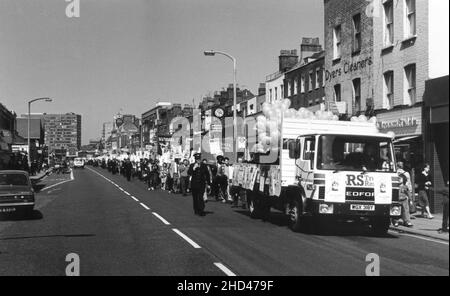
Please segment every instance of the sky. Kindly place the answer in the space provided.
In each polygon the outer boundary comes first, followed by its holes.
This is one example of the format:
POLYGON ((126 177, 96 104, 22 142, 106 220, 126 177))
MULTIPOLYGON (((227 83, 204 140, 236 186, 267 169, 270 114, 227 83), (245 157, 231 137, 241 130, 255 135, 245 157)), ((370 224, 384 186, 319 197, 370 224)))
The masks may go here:
POLYGON ((281 49, 300 49, 301 37, 319 37, 323 45, 323 0, 80 0, 80 18, 67 18, 65 9, 69 3, 64 0, 0 0, 0 102, 19 115, 27 113, 27 100, 40 97, 52 97, 53 103, 37 102, 32 105, 32 113, 61 113, 74 112, 82 115, 82 143, 101 137, 102 122, 112 121, 112 117, 119 112, 138 116, 154 107, 158 101, 188 104, 199 103, 202 97, 226 86, 232 82, 232 62, 222 56, 205 57, 202 52, 213 49, 227 52, 237 59, 238 84, 256 93, 259 83, 264 81, 266 76, 278 70, 278 56, 281 49))

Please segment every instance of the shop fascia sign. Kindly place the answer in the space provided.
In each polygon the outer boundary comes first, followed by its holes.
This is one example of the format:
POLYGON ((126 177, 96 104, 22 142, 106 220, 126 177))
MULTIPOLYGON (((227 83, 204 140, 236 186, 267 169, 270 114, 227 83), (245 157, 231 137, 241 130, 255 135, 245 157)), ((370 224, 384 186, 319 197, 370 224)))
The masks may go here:
POLYGON ((353 60, 344 62, 342 66, 333 69, 332 71, 328 70, 325 71, 325 79, 327 82, 339 77, 343 75, 343 74, 347 74, 355 72, 359 70, 362 70, 372 65, 373 63, 372 57, 365 57, 367 58, 356 61, 353 60))
POLYGON ((400 118, 395 120, 387 121, 378 121, 378 128, 383 130, 394 129, 404 128, 417 127, 418 125, 418 120, 414 117, 410 117, 400 118))

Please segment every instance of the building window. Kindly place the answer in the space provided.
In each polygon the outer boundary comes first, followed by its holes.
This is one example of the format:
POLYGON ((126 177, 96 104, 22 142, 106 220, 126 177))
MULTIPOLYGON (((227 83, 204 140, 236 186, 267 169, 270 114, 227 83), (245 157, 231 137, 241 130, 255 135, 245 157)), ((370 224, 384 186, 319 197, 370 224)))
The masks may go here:
POLYGON ((295 77, 294 80, 294 86, 293 91, 294 95, 297 95, 298 91, 298 77, 295 77))
POLYGON ((292 90, 292 80, 289 80, 287 84, 287 96, 290 97, 292 93, 291 88, 292 90))
POLYGON ((281 91, 280 98, 281 99, 285 98, 284 97, 284 85, 281 85, 280 88, 280 93, 281 91))
POLYGON ((394 105, 394 76, 393 71, 389 71, 385 73, 384 74, 384 93, 385 103, 387 107, 387 109, 391 109, 394 105))
POLYGON ((269 98, 270 104, 272 102, 273 96, 273 90, 271 89, 270 88, 269 93, 270 93, 269 98))
POLYGON ((318 68, 317 70, 316 68, 315 84, 316 89, 318 89, 320 86, 320 69, 318 68))
POLYGON ((355 14, 357 15, 353 16, 353 52, 359 52, 361 49, 361 14, 355 14))
POLYGON ((415 0, 406 0, 405 6, 406 8, 406 14, 405 21, 406 19, 405 32, 405 37, 408 38, 416 35, 416 9, 415 0))
POLYGON ((313 75, 313 71, 311 71, 313 70, 309 71, 309 76, 308 87, 308 91, 310 91, 310 93, 313 89, 313 80, 314 82, 313 78, 314 79, 313 75))
POLYGON ((336 84, 334 87, 334 101, 336 102, 340 102, 341 100, 341 86, 340 84, 336 84))
POLYGON ((301 86, 300 92, 303 93, 305 92, 305 78, 303 74, 301 77, 301 84, 300 88, 301 86))
POLYGON ((405 102, 410 105, 412 105, 416 103, 416 66, 415 64, 411 64, 405 67, 405 82, 406 90, 405 92, 406 98, 405 102))
POLYGON ((341 25, 339 25, 335 27, 333 31, 333 59, 339 59, 341 56, 341 25))
POLYGON ((275 87, 274 91, 275 93, 275 101, 279 100, 278 99, 278 87, 275 87))
POLYGON ((394 36, 393 7, 393 1, 391 0, 387 0, 389 1, 385 1, 383 5, 384 9, 384 46, 389 46, 393 45, 394 36))
POLYGON ((359 78, 357 78, 353 80, 353 86, 354 104, 354 112, 356 113, 361 111, 361 79, 359 78))

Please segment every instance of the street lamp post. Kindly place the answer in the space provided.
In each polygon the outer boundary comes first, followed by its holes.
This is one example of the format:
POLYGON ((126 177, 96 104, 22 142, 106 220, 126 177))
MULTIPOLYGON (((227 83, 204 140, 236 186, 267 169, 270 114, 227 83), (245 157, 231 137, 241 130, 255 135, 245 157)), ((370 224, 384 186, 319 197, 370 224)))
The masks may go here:
POLYGON ((28 167, 30 171, 31 165, 31 158, 30 151, 31 153, 30 144, 30 126, 31 108, 31 104, 34 102, 43 100, 44 101, 48 102, 52 102, 52 99, 50 98, 38 98, 28 101, 28 112, 27 131, 27 139, 28 151, 27 155, 28 167))
POLYGON ((223 55, 227 57, 232 60, 233 64, 233 137, 234 157, 234 162, 237 163, 238 148, 237 143, 238 145, 237 136, 238 136, 237 129, 237 94, 236 87, 237 81, 236 83, 237 69, 237 62, 235 58, 231 55, 227 53, 219 51, 209 50, 211 51, 205 51, 204 54, 206 56, 215 56, 216 54, 223 55))

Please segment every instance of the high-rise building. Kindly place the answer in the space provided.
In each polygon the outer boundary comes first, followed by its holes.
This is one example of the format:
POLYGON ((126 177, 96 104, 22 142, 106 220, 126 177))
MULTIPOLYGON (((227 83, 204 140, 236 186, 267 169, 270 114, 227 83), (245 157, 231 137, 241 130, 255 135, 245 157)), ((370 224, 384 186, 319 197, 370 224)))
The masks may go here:
POLYGON ((81 115, 73 113, 68 113, 66 114, 45 114, 44 118, 45 122, 45 142, 48 147, 50 153, 57 149, 63 149, 68 150, 72 149, 81 150, 81 115))

